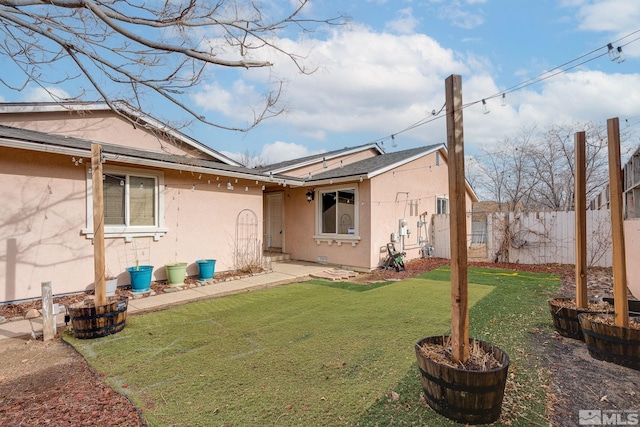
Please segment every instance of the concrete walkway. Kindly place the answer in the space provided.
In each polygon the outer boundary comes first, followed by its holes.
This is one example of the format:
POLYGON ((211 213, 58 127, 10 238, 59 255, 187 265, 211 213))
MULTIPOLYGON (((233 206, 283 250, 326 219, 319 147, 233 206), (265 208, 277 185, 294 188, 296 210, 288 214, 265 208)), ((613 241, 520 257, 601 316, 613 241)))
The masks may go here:
MULTIPOLYGON (((129 299, 127 311, 128 315, 142 314, 147 312, 154 311, 194 301, 219 297, 301 281, 308 280, 312 274, 316 274, 331 269, 330 266, 312 263, 295 261, 287 262, 272 262, 272 272, 249 277, 167 293, 135 299, 129 299)), ((7 338, 13 338, 30 335, 32 331, 29 320, 15 320, 0 324, 0 340, 7 338)), ((42 333, 42 318, 38 318, 32 321, 36 333, 42 333)), ((64 326, 64 312, 57 315, 57 324, 60 331, 64 326)))

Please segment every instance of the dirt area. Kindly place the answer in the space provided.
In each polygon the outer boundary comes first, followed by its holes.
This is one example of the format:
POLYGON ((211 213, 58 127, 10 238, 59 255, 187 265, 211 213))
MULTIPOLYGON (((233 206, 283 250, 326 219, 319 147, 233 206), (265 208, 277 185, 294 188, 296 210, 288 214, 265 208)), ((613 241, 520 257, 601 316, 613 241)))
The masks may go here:
MULTIPOLYGON (((0 426, 90 426, 145 426, 141 416, 129 400, 111 389, 74 349, 59 339, 46 343, 26 337, 1 340, 0 352, 0 426)), ((623 410, 636 412, 640 410, 640 372, 591 358, 583 342, 561 337, 555 333, 538 330, 532 332, 534 347, 539 349, 541 363, 549 369, 551 381, 548 391, 549 425, 554 426, 578 425, 579 410, 623 410)), ((354 280, 363 283, 411 277, 449 263, 445 259, 429 259, 406 263, 406 270, 400 272, 379 270, 369 274, 361 274, 354 280)), ((550 296, 571 296, 575 293, 573 268, 569 266, 536 266, 472 263, 472 265, 561 274, 562 284, 559 294, 550 296)), ((594 269, 589 271, 589 295, 594 298, 611 294, 611 269, 594 269)), ((9 319, 23 314, 29 308, 37 307, 37 302, 26 306, 0 307, 0 315, 9 319)))

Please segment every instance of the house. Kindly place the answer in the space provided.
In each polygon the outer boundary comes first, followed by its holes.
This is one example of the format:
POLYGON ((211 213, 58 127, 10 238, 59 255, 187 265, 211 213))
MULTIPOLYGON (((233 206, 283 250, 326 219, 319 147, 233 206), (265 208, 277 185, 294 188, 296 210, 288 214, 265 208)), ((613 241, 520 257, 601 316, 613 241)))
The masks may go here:
MULTIPOLYGON (((291 259, 325 263, 363 271, 377 268, 386 257, 386 245, 391 241, 410 258, 420 257, 428 251, 431 215, 448 212, 447 151, 442 144, 388 153, 376 144, 362 145, 253 169, 246 168, 213 149, 124 104, 118 104, 115 112, 103 103, 70 104, 34 103, 26 104, 0 104, 0 194, 5 202, 0 209, 0 303, 40 297, 42 282, 51 282, 56 295, 82 291, 93 287, 93 205, 90 161, 92 143, 102 146, 105 214, 105 253, 107 269, 124 285, 130 283, 126 268, 137 264, 154 266, 154 280, 166 279, 165 263, 188 262, 187 275, 197 275, 196 259, 216 258, 216 271, 229 271, 261 262, 263 250, 287 253, 291 259)), ((476 197, 470 187, 466 188, 469 209, 476 197)))

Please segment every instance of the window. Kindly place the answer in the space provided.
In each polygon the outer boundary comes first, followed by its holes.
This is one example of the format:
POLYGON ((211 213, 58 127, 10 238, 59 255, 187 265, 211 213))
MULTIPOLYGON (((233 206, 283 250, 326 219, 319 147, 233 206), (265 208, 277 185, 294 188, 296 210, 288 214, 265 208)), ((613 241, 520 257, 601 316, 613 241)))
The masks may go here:
POLYGON ((436 214, 448 214, 449 212, 449 203, 448 199, 444 196, 436 196, 436 214))
MULTIPOLYGON (((105 221, 105 237, 124 237, 127 241, 134 237, 153 236, 156 240, 168 230, 163 228, 163 217, 162 213, 163 201, 162 193, 159 189, 163 187, 163 177, 162 173, 139 172, 122 168, 106 168, 103 172, 103 197, 105 221)), ((88 214, 87 227, 83 232, 89 238, 93 238, 93 209, 91 172, 88 168, 87 189, 87 210, 88 214)))
POLYGON ((318 227, 319 235, 315 236, 318 242, 325 240, 330 243, 333 242, 350 241, 355 245, 354 241, 359 240, 358 231, 358 212, 357 193, 356 188, 339 188, 335 189, 322 189, 318 191, 318 227))
POLYGON ((155 199, 155 194, 157 186, 155 177, 144 177, 132 175, 117 175, 105 174, 103 182, 105 221, 105 226, 157 226, 156 219, 157 213, 155 199))

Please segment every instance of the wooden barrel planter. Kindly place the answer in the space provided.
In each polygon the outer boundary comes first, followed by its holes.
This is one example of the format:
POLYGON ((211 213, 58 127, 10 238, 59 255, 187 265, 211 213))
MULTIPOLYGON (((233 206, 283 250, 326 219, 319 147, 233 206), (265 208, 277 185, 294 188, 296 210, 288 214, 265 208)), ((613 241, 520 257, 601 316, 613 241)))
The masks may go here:
MULTIPOLYGON (((628 299, 628 310, 630 315, 639 316, 640 316, 640 300, 628 299)), ((614 298, 612 297, 603 297, 602 299, 603 301, 609 303, 613 308, 614 306, 614 298)))
POLYGON ((86 300, 78 303, 72 304, 67 307, 69 315, 71 319, 74 337, 80 339, 87 339, 103 337, 119 332, 125 327, 128 298, 124 296, 113 296, 107 298, 107 305, 95 306, 93 300, 86 300))
POLYGON ((573 299, 569 298, 555 298, 548 301, 550 311, 555 329, 561 336, 584 341, 582 329, 578 320, 578 315, 582 313, 610 313, 614 311, 610 308, 606 308, 599 310, 588 308, 577 308, 573 299), (566 305, 572 302, 574 303, 573 307, 566 305))
POLYGON ((628 367, 636 370, 640 370, 640 317, 633 316, 629 318, 630 327, 623 327, 615 325, 614 320, 614 315, 610 314, 580 314, 579 319, 584 335, 588 350, 591 356, 596 359, 614 363, 619 365, 628 367), (633 323, 635 327, 631 326, 633 323))
POLYGON ((471 424, 489 424, 497 420, 500 416, 509 365, 510 361, 508 355, 498 347, 483 341, 474 341, 486 352, 492 354, 501 365, 501 367, 482 371, 461 369, 437 362, 421 353, 420 348, 425 344, 443 345, 448 336, 434 336, 425 338, 418 342, 415 347, 418 364, 421 374, 421 381, 425 398, 430 407, 440 414, 457 422, 471 424))

